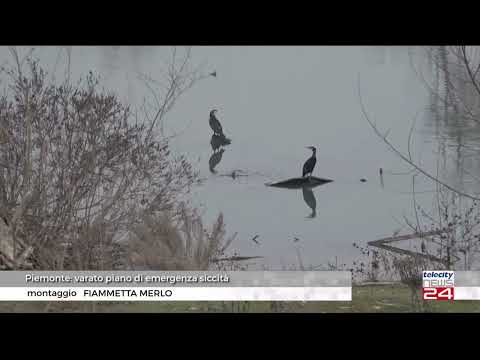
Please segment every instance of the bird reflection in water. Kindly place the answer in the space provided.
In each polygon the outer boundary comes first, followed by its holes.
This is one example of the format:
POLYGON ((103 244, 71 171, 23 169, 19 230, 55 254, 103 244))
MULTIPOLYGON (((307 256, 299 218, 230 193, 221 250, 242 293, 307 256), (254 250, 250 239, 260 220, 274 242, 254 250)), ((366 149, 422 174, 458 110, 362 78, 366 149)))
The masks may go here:
POLYGON ((223 147, 228 145, 232 142, 223 135, 213 134, 210 142, 213 152, 209 160, 209 168, 212 173, 216 173, 215 169, 222 159, 223 153, 226 151, 223 147))
POLYGON ((209 168, 211 172, 215 174, 216 173, 215 168, 221 161, 225 149, 221 149, 218 151, 214 151, 209 160, 209 168))
POLYGON ((333 181, 329 179, 319 178, 312 176, 309 177, 295 178, 273 183, 267 183, 266 185, 272 187, 290 189, 295 189, 302 190, 303 199, 307 206, 312 210, 311 214, 306 218, 315 218, 317 215, 316 211, 317 203, 316 198, 314 194, 313 189, 319 186, 324 185, 333 181))
POLYGON ((312 188, 307 187, 303 187, 302 189, 303 197, 304 200, 307 205, 312 211, 312 213, 306 218, 315 218, 316 216, 316 206, 317 204, 315 196, 313 192, 312 188))

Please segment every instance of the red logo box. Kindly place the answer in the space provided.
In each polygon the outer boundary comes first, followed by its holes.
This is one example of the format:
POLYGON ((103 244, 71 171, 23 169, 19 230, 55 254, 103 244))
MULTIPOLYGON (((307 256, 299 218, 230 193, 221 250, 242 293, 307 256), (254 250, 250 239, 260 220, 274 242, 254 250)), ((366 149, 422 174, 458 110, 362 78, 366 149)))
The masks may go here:
POLYGON ((430 287, 428 288, 424 288, 422 289, 423 299, 426 300, 454 300, 454 287, 430 287))

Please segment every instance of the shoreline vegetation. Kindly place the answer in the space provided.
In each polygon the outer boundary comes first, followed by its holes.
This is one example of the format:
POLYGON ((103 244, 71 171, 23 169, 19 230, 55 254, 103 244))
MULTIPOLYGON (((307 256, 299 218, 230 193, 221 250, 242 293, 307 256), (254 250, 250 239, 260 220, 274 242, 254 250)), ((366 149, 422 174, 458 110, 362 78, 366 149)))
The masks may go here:
POLYGON ((165 118, 182 94, 207 76, 191 63, 191 49, 171 49, 171 60, 164 70, 169 74, 162 82, 145 77, 145 86, 150 89, 155 105, 146 102, 137 109, 120 101, 118 94, 104 89, 97 75, 91 71, 74 82, 68 75, 62 82, 55 82, 32 54, 34 49, 23 55, 16 47, 10 47, 11 61, 0 68, 3 92, 0 98, 0 217, 0 270, 201 270, 226 268, 238 261, 251 259, 226 252, 236 235, 227 236, 222 213, 211 226, 204 225, 198 210, 188 199, 191 189, 202 183, 198 172, 182 153, 172 153, 170 146, 171 137, 164 134, 165 118))

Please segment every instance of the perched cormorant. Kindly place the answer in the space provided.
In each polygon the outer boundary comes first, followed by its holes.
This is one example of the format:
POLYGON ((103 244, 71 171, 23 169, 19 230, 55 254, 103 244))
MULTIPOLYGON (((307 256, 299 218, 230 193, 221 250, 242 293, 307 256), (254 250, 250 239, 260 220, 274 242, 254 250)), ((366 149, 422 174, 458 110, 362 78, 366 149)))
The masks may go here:
POLYGON ((305 175, 310 174, 311 177, 313 171, 316 164, 316 148, 312 146, 309 147, 307 147, 307 148, 312 150, 312 155, 304 164, 302 173, 302 177, 305 177, 305 175))
POLYGON ((216 117, 215 114, 218 110, 215 109, 210 112, 209 122, 210 126, 214 132, 214 134, 221 135, 219 136, 224 136, 222 127, 219 121, 216 117))

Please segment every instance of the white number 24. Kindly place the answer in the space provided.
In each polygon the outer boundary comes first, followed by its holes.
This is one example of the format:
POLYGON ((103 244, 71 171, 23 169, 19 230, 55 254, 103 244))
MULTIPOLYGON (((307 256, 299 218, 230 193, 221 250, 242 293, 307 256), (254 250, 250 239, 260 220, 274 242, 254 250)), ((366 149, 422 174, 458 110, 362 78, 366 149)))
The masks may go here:
POLYGON ((454 298, 453 289, 452 287, 441 288, 443 289, 433 288, 425 288, 423 294, 423 296, 424 300, 428 300, 445 299, 451 300, 454 298))

